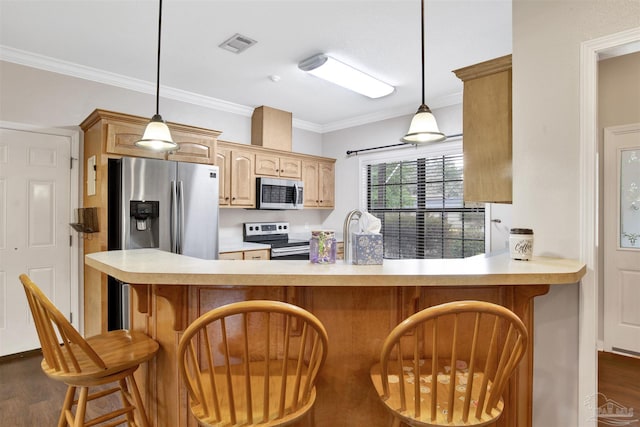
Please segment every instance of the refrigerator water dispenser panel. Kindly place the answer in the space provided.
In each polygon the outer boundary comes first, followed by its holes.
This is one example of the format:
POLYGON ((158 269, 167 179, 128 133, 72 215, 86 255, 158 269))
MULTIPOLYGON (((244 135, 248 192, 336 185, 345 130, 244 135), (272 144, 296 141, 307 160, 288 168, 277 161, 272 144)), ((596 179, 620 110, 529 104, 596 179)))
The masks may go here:
POLYGON ((130 223, 130 240, 132 248, 157 248, 159 240, 159 201, 131 201, 130 203, 130 216, 134 218, 130 223))

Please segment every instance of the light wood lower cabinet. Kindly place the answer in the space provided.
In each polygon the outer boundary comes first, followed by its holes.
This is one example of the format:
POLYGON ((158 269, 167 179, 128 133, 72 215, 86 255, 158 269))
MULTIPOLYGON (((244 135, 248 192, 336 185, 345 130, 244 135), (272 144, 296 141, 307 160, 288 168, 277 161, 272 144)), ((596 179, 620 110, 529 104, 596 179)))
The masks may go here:
POLYGON ((219 254, 219 259, 222 260, 270 260, 270 251, 267 249, 261 249, 259 250, 236 251, 232 252, 223 252, 219 254))
POLYGON ((344 260, 344 243, 342 242, 337 242, 336 251, 336 259, 339 260, 344 260))

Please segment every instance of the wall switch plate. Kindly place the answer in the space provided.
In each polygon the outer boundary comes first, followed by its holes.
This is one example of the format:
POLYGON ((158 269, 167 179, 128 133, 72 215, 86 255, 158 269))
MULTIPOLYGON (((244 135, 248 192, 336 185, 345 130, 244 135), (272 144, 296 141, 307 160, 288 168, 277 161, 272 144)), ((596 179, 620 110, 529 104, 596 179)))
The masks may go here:
POLYGON ((87 168, 86 172, 87 182, 86 181, 87 195, 92 196, 96 194, 96 159, 95 155, 87 158, 87 168))

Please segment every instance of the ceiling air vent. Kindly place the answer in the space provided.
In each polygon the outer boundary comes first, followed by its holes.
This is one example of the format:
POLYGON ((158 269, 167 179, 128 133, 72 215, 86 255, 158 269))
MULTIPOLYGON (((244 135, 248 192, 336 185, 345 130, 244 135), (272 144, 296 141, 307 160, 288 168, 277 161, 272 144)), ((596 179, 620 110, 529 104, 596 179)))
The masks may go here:
POLYGON ((237 33, 231 37, 218 46, 221 48, 227 50, 234 53, 238 54, 242 52, 253 45, 257 43, 257 41, 243 35, 237 33))

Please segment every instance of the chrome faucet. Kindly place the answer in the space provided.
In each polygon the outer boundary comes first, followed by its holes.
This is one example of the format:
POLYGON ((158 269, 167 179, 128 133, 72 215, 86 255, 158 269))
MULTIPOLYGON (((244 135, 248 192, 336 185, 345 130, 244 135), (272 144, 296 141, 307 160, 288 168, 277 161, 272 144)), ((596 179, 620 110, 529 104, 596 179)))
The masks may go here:
POLYGON ((359 220, 362 215, 362 212, 356 209, 349 212, 346 217, 344 222, 343 229, 343 236, 344 256, 344 260, 345 264, 349 264, 352 262, 351 243, 351 239, 349 231, 352 220, 353 221, 359 220))

